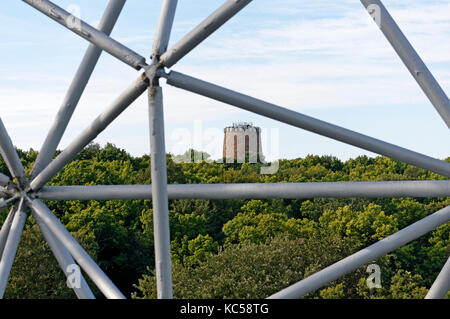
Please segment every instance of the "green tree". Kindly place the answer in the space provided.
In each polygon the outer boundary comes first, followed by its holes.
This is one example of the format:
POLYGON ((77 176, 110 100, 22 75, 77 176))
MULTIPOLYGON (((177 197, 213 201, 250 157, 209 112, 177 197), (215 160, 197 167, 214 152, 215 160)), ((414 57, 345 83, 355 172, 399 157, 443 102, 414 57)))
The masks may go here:
MULTIPOLYGON (((260 244, 249 243, 229 246, 222 250, 216 255, 212 255, 194 267, 190 265, 185 265, 175 262, 173 266, 173 281, 174 297, 179 298, 264 298, 290 285, 346 256, 354 251, 355 247, 351 240, 343 239, 336 237, 313 237, 307 240, 301 239, 291 239, 285 236, 278 236, 266 243, 260 244)), ((133 294, 133 298, 156 298, 156 286, 154 272, 149 269, 147 273, 143 275, 136 286, 137 291, 133 294)), ((345 287, 344 291, 349 291, 348 286, 352 286, 361 277, 361 270, 347 276, 341 281, 345 287)), ((319 294, 313 294, 308 297, 317 297, 319 294)))
POLYGON ((76 297, 72 289, 67 288, 66 278, 62 270, 59 266, 51 251, 40 232, 39 228, 35 225, 27 225, 24 229, 5 293, 4 298, 9 299, 72 299, 76 297))
POLYGON ((326 210, 319 219, 320 228, 342 236, 348 236, 361 242, 361 245, 367 246, 379 240, 384 238, 397 231, 397 220, 392 216, 387 216, 379 205, 370 204, 362 211, 356 212, 352 210, 347 205, 334 211, 326 210))

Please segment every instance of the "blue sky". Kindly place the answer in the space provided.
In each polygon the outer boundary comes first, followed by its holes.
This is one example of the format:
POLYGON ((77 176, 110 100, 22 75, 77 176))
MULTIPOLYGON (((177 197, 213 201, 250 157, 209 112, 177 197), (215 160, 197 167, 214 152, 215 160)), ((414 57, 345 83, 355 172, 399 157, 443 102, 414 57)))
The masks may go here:
MULTIPOLYGON (((254 0, 251 4, 176 65, 173 69, 259 98, 434 157, 443 158, 450 156, 448 129, 358 0, 331 1, 327 0, 306 1, 296 0, 254 0)), ((1 58, 0 63, 0 114, 14 142, 18 147, 39 149, 44 139, 88 44, 20 0, 3 0, 0 15, 1 58)), ((220 154, 222 141, 217 132, 236 121, 252 122, 265 130, 268 143, 265 148, 269 158, 294 158, 314 154, 329 154, 345 159, 363 154, 374 155, 366 151, 261 117, 242 110, 170 87, 163 83, 165 94, 166 137, 168 151, 178 153, 190 147, 201 148, 214 154, 220 154)), ((450 89, 450 0, 384 0, 385 4, 446 92, 450 89)), ((138 76, 137 72, 104 53, 60 145, 62 149, 138 76)), ((149 56, 161 4, 159 0, 128 0, 111 36, 145 56, 149 56)), ((119 119, 95 140, 102 144, 110 141, 136 155, 149 152, 147 101, 145 95, 121 115, 119 119)), ((224 0, 180 0, 171 40, 173 44, 222 4, 224 0)), ((66 9, 74 5, 80 6, 82 19, 96 26, 108 1, 104 0, 89 1, 57 0, 56 4, 66 9)))

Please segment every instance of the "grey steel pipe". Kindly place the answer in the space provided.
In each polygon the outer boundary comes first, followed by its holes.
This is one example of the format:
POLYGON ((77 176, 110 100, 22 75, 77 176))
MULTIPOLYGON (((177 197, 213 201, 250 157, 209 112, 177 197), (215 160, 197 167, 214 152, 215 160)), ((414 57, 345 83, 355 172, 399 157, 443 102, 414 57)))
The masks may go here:
POLYGON ((24 188, 26 186, 27 182, 25 175, 25 171, 23 166, 11 140, 0 116, 0 152, 11 174, 17 181, 20 187, 24 188))
POLYGON ((160 63, 161 66, 165 66, 169 68, 178 62, 183 57, 191 51, 210 35, 230 19, 252 1, 250 0, 228 0, 218 9, 185 36, 168 51, 161 56, 160 63))
POLYGON ((0 263, 0 299, 2 299, 4 295, 6 287, 10 273, 16 254, 19 244, 20 240, 27 217, 26 213, 23 209, 23 198, 18 207, 11 226, 2 256, 0 263))
POLYGON ((145 58, 100 31, 81 20, 79 20, 63 9, 51 2, 46 0, 23 0, 23 1, 49 17, 68 29, 95 45, 102 50, 108 53, 132 67, 138 70, 146 65, 145 58))
POLYGON ((44 225, 45 224, 52 233, 65 247, 85 272, 93 281, 105 296, 110 299, 125 299, 125 297, 94 261, 86 252, 83 248, 72 236, 69 232, 53 214, 45 204, 38 199, 33 199, 29 198, 27 203, 41 221, 44 225))
POLYGON ((44 169, 31 181, 30 188, 34 190, 38 190, 63 168, 67 164, 87 145, 93 140, 114 120, 129 106, 140 96, 145 92, 148 87, 147 79, 143 76, 140 76, 137 80, 112 103, 110 107, 95 119, 88 128, 87 128, 61 153, 44 169))
POLYGON ((18 205, 17 204, 12 207, 11 208, 4 222, 0 231, 0 259, 1 259, 10 230, 12 222, 14 218, 18 205))
POLYGON ((16 195, 6 200, 2 197, 0 199, 0 210, 2 210, 6 209, 9 205, 10 203, 14 201, 20 197, 20 195, 16 195))
POLYGON ((152 60, 155 61, 167 50, 168 45, 175 15, 177 6, 178 0, 163 0, 162 5, 159 21, 154 42, 153 47, 152 56, 152 60))
MULTIPOLYGON (((67 278, 71 274, 67 269, 72 265, 76 265, 76 264, 72 257, 65 247, 58 241, 36 213, 32 212, 32 214, 42 233, 44 237, 55 257, 58 263, 67 278)), ((74 287, 72 288, 79 299, 95 299, 95 297, 82 274, 79 275, 80 283, 79 287, 74 287)))
MULTIPOLYGON (((31 171, 31 179, 38 174, 50 163, 54 155, 64 133, 76 107, 86 87, 96 65, 101 55, 102 50, 93 44, 90 44, 78 69, 66 95, 58 112, 55 120, 45 140, 31 171)), ((110 1, 99 24, 98 30, 109 36, 125 4, 126 0, 110 0, 110 1)))
POLYGON ((0 186, 4 187, 9 185, 10 182, 10 178, 7 176, 1 173, 0 174, 0 186))
MULTIPOLYGON (((328 182, 306 183, 261 183, 239 184, 173 184, 167 186, 169 199, 265 199, 282 198, 289 199, 312 198, 349 198, 360 197, 364 198, 427 197, 450 197, 450 181, 445 180, 437 181, 399 181, 377 182, 328 182)), ((37 197, 44 200, 139 200, 152 199, 152 185, 107 185, 103 186, 46 186, 36 193, 37 197)))
POLYGON ((331 138, 348 144, 404 162, 445 176, 450 178, 450 163, 445 162, 368 136, 317 119, 258 99, 200 80, 177 72, 172 71, 168 74, 160 74, 167 79, 167 83, 173 86, 217 100, 266 117, 331 138))
POLYGON ((425 299, 444 299, 449 291, 450 291, 450 257, 445 264, 443 268, 431 287, 426 296, 425 299))
POLYGON ((166 155, 165 148, 164 122, 163 103, 163 95, 161 86, 152 86, 149 89, 149 110, 150 132, 151 156, 151 176, 153 185, 152 190, 152 195, 154 235, 155 259, 155 263, 157 290, 158 299, 173 299, 170 237, 168 203, 167 182, 166 155))
POLYGON ((450 101, 446 94, 435 78, 394 20, 382 2, 378 0, 361 0, 361 2, 371 14, 375 15, 376 19, 381 30, 410 72, 423 91, 434 106, 449 128, 450 128, 450 101))
POLYGON ((290 299, 299 298, 324 286, 329 283, 366 264, 373 261, 414 240, 442 225, 450 221, 450 206, 446 207, 433 214, 428 216, 417 222, 354 254, 349 256, 330 266, 296 283, 269 297, 269 299, 282 299, 280 298, 290 299))

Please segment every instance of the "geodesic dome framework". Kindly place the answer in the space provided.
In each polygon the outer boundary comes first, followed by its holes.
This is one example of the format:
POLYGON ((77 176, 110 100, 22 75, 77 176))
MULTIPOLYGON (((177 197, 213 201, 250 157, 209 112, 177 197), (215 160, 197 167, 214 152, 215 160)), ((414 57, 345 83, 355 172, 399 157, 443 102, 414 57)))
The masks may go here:
MULTIPOLYGON (((166 72, 205 39, 251 2, 251 0, 229 0, 191 31, 171 48, 167 49, 178 0, 164 0, 149 65, 144 57, 126 47, 109 36, 127 0, 110 0, 99 26, 95 28, 73 16, 48 0, 22 0, 91 43, 85 55, 31 171, 31 179, 27 178, 22 164, 3 123, 0 118, 0 152, 14 180, 0 174, 0 206, 13 205, 0 231, 0 298, 3 296, 29 209, 63 271, 68 276, 72 265, 79 265, 107 298, 126 298, 64 227, 42 200, 109 200, 152 199, 154 218, 155 254, 158 298, 172 298, 172 283, 168 210, 168 199, 295 198, 334 197, 437 197, 450 196, 450 180, 422 181, 306 183, 185 185, 167 185, 162 88, 158 80, 163 77, 168 84, 300 128, 434 172, 450 178, 450 163, 433 158, 242 94, 175 71, 166 72), (150 129, 152 185, 80 186, 44 186, 53 177, 145 91, 148 91, 150 129), (103 50, 131 67, 145 71, 61 153, 52 160, 61 138, 103 50)), ((269 297, 274 298, 299 298, 378 258, 450 221, 450 206, 441 210, 269 297)), ((380 0, 360 0, 378 25, 449 128, 450 124, 450 103, 447 96, 399 28, 380 0)), ((450 289, 450 258, 427 294, 427 298, 443 298, 450 289)), ((95 298, 82 275, 80 284, 72 287, 79 298, 95 298)))

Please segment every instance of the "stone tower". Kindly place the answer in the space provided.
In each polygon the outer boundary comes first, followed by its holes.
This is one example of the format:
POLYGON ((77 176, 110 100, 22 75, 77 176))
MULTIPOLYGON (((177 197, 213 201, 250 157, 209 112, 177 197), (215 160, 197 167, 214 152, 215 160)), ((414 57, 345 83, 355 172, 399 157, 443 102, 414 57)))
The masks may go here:
POLYGON ((259 127, 255 127, 252 123, 235 123, 231 126, 225 128, 224 131, 223 157, 227 163, 245 163, 243 162, 256 163, 261 162, 262 155, 261 140, 261 130, 259 127))

